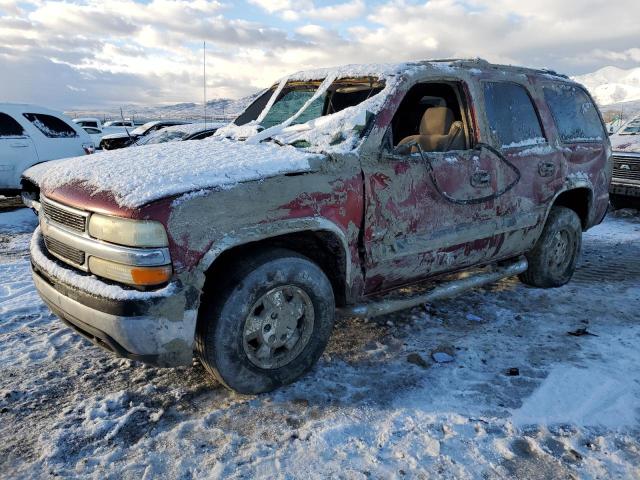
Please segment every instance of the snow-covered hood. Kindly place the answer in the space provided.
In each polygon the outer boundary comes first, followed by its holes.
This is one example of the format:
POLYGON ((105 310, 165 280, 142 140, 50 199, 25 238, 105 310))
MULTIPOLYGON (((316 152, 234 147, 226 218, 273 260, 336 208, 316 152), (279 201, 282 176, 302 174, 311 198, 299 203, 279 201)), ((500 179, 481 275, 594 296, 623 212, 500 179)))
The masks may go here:
POLYGON ((610 137, 611 144, 614 151, 633 153, 640 153, 640 135, 627 135, 615 134, 610 137))
POLYGON ((61 187, 77 187, 92 196, 105 193, 113 196, 119 207, 134 209, 153 201, 184 193, 219 187, 228 188, 238 183, 276 176, 280 174, 311 171, 311 159, 321 161, 323 155, 305 152, 289 146, 280 146, 270 143, 250 145, 240 142, 224 139, 210 138, 195 142, 182 142, 159 144, 109 151, 88 156, 71 158, 58 163, 43 175, 41 188, 45 194, 51 194, 61 187))

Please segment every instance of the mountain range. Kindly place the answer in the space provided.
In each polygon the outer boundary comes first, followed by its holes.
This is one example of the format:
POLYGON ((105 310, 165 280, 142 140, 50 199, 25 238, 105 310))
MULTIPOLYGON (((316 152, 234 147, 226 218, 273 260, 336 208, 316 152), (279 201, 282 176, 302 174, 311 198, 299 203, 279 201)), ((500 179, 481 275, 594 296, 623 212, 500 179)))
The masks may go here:
MULTIPOLYGON (((604 113, 618 114, 622 113, 625 118, 635 115, 640 114, 640 67, 627 69, 612 66, 608 66, 591 73, 572 77, 572 79, 586 86, 604 113)), ((180 103, 176 104, 156 106, 124 105, 121 112, 125 118, 134 118, 142 120, 166 118, 200 121, 204 118, 204 110, 201 103, 180 103)), ((231 120, 241 113, 248 104, 256 98, 256 94, 238 99, 221 98, 207 101, 206 115, 208 120, 231 120)), ((111 119, 120 118, 120 108, 98 111, 77 111, 69 112, 73 117, 84 116, 96 116, 100 118, 111 119)))

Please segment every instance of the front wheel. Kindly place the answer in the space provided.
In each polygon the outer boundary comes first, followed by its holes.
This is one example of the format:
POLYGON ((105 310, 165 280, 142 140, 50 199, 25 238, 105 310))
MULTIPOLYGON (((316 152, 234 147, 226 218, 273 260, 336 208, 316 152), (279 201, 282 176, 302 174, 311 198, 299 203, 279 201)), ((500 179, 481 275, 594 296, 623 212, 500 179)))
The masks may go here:
POLYGON ((243 394, 255 394, 269 391, 294 381, 310 369, 320 357, 330 337, 335 317, 335 303, 331 283, 322 270, 308 258, 286 249, 273 249, 258 254, 237 266, 224 287, 203 305, 196 335, 196 349, 204 367, 228 388, 243 394))
POLYGON ((528 270, 520 275, 521 282, 529 285, 542 288, 551 288, 563 286, 570 280, 574 272, 581 247, 582 235, 582 226, 578 215, 572 210, 565 207, 557 206, 552 208, 542 233, 535 246, 526 256, 529 263, 528 270))

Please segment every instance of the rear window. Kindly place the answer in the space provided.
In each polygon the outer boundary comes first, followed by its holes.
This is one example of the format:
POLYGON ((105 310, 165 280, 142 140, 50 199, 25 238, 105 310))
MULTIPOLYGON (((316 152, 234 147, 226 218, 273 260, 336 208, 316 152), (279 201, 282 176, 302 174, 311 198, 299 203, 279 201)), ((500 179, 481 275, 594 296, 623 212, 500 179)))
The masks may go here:
POLYGON ((543 87, 544 95, 555 121, 561 138, 564 142, 579 142, 602 141, 606 135, 596 107, 586 93, 581 88, 571 85, 557 84, 552 87, 543 87))
POLYGON ((6 137, 25 136, 26 134, 24 130, 18 122, 9 115, 4 113, 0 113, 0 137, 6 137))
POLYGON ((529 95, 524 87, 515 83, 499 82, 485 82, 484 87, 484 92, 487 116, 492 134, 503 148, 511 148, 534 145, 546 142, 537 113, 529 95))
POLYGON ((76 131, 72 127, 62 120, 54 116, 37 113, 24 113, 23 116, 28 120, 46 136, 50 138, 69 138, 78 136, 76 131))
POLYGON ((79 121, 75 123, 83 127, 87 127, 98 128, 98 123, 95 121, 79 121))

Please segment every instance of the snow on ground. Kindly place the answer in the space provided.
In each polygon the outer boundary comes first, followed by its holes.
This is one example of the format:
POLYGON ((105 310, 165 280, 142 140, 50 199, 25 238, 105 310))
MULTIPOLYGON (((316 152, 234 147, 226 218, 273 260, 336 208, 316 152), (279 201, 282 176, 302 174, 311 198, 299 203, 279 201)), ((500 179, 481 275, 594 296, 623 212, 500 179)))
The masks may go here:
POLYGON ((640 324, 637 317, 640 304, 640 215, 616 214, 585 235, 583 256, 574 280, 562 289, 536 290, 511 279, 461 297, 371 321, 345 319, 338 322, 328 350, 314 370, 302 380, 277 392, 249 398, 228 392, 209 379, 197 361, 192 368, 158 369, 116 358, 79 337, 48 312, 32 288, 27 257, 28 233, 36 224, 26 209, 0 215, 0 472, 3 478, 43 478, 51 476, 93 478, 382 478, 638 478, 640 474, 640 324), (435 363, 431 352, 450 352, 453 362, 435 363), (578 330, 589 334, 577 336, 567 334, 578 330))

